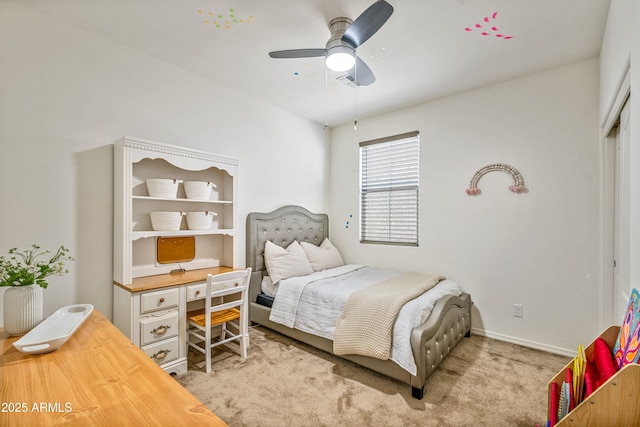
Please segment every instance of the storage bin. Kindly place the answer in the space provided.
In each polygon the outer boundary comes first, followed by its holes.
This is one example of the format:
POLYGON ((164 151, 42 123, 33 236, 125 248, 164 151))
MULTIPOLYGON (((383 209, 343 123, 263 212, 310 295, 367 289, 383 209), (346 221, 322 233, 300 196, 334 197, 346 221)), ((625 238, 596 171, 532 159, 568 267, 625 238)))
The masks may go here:
POLYGON ((181 180, 173 179, 147 179, 146 182, 148 193, 150 197, 169 198, 176 198, 177 196, 178 186, 181 180))
POLYGON ((205 211, 203 212, 187 212, 186 217, 189 230, 207 230, 211 228, 212 224, 213 217, 217 215, 215 212, 209 211, 205 211))
POLYGON ((152 226, 153 230, 158 231, 173 231, 180 230, 182 219, 184 212, 150 212, 152 226))
MULTIPOLYGON (((633 363, 625 366, 618 371, 580 403, 557 423, 554 427, 569 427, 573 426, 586 427, 619 426, 640 426, 640 407, 637 402, 640 397, 640 365, 633 363)), ((559 388, 566 376, 566 368, 573 368, 573 359, 548 383, 548 409, 552 409, 551 401, 552 383, 556 383, 559 388)), ((619 334, 620 326, 611 326, 599 335, 611 349, 619 334)), ((585 348, 586 359, 592 359, 595 345, 595 340, 585 348)))
POLYGON ((186 196, 188 199, 203 200, 209 200, 210 198, 211 190, 217 186, 211 181, 186 181, 183 183, 184 187, 186 196))

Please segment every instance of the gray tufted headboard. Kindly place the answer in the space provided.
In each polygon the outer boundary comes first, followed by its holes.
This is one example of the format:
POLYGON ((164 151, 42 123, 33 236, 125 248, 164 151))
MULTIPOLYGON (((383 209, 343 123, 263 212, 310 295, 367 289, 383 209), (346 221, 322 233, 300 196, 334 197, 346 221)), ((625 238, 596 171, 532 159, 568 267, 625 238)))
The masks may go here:
POLYGON ((267 274, 263 256, 265 245, 267 240, 285 248, 294 240, 307 242, 320 245, 329 232, 328 216, 324 214, 315 214, 300 206, 288 205, 268 213, 251 212, 247 215, 246 226, 246 266, 252 268, 252 274, 250 288, 250 301, 255 301, 255 297, 260 291, 260 285, 262 277, 267 274))

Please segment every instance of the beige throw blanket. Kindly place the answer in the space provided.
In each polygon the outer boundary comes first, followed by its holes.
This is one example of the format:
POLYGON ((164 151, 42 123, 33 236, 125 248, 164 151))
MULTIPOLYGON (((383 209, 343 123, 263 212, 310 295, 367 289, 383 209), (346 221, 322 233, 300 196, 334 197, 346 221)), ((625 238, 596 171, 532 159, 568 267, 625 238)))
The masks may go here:
POLYGON ((336 326, 333 338, 333 351, 337 355, 357 354, 383 360, 389 359, 391 352, 394 323, 403 305, 430 289, 445 278, 437 275, 431 276, 415 273, 405 273, 399 276, 385 280, 369 287, 355 292, 348 298, 336 326))

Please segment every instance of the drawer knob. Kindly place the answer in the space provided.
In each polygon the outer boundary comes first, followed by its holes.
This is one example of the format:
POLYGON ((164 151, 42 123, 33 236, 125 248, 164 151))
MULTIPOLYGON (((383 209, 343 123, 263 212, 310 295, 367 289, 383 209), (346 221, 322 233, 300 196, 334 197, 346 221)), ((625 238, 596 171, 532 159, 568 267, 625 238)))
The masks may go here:
POLYGON ((160 303, 164 303, 165 301, 165 299, 164 298, 160 298, 159 301, 160 303))
POLYGON ((161 350, 157 353, 151 356, 152 359, 160 361, 165 359, 170 351, 172 351, 169 349, 164 349, 166 350, 161 350))
POLYGON ((196 290, 195 294, 196 296, 200 294, 200 290, 196 290))
POLYGON ((154 335, 164 335, 168 330, 171 326, 169 325, 163 325, 161 326, 160 326, 151 331, 150 333, 154 335))

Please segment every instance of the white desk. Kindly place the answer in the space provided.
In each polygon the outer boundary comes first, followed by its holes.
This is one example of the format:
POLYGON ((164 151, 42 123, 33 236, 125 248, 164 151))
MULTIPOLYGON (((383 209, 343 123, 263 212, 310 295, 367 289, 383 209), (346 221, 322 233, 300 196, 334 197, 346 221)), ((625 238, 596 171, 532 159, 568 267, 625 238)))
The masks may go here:
POLYGON ((186 319, 187 311, 196 308, 204 293, 207 274, 218 274, 235 270, 229 267, 218 267, 172 274, 167 274, 137 278, 130 284, 121 284, 114 281, 114 306, 113 323, 145 353, 168 373, 178 375, 187 372, 186 319))

